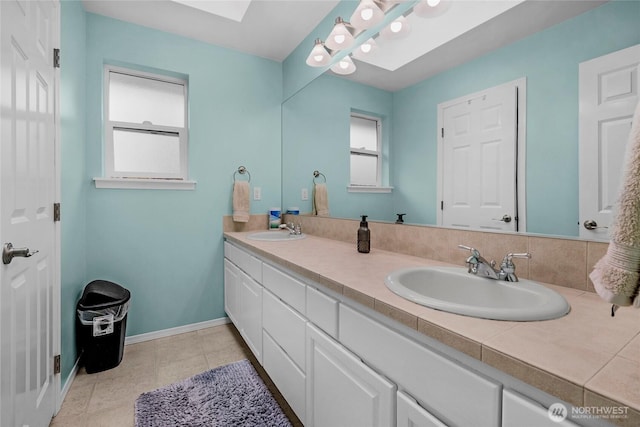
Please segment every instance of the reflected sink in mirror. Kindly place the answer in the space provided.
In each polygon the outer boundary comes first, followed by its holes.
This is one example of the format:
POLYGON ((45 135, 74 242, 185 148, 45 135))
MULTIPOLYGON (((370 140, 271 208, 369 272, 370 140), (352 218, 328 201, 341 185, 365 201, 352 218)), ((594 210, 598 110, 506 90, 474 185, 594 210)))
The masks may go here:
POLYGON ((298 235, 292 234, 288 231, 265 231, 263 232, 259 232, 253 233, 247 236, 247 238, 252 240, 267 241, 290 241, 303 239, 307 236, 304 234, 300 234, 298 235))
POLYGON ((465 268, 451 267, 418 267, 396 270, 386 277, 385 283, 391 291, 408 300, 435 309, 468 316, 496 320, 523 321, 534 321, 554 319, 566 315, 571 307, 562 295, 538 283, 524 279, 517 282, 511 282, 488 279, 470 274, 465 268))

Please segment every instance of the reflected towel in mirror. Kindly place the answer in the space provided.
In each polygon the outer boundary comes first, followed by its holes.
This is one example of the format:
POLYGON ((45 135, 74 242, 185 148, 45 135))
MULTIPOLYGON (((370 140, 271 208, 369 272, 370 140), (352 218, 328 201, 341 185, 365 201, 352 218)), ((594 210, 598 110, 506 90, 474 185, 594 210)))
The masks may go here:
POLYGON ((314 207, 314 211, 315 215, 320 216, 329 216, 328 191, 325 183, 315 183, 314 186, 314 193, 313 197, 314 207))
POLYGON ((602 298, 611 303, 621 306, 634 306, 640 309, 640 299, 639 295, 640 287, 640 102, 634 113, 633 122, 626 149, 626 166, 616 207, 616 215, 612 225, 611 240, 606 254, 597 264, 589 276, 593 282, 596 291, 602 298))
POLYGON ((233 222, 249 222, 250 202, 250 186, 248 181, 235 181, 233 189, 233 222))

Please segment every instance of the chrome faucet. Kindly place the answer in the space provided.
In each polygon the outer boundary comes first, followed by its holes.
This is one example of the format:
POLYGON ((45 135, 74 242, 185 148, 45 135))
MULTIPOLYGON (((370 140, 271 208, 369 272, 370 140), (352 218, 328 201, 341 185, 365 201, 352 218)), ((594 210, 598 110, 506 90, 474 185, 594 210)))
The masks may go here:
POLYGON ((490 262, 483 257, 477 249, 463 245, 458 245, 459 248, 471 251, 471 254, 466 260, 469 273, 496 280, 501 280, 513 282, 517 282, 518 278, 515 273, 515 266, 512 260, 514 258, 529 258, 532 256, 528 253, 510 253, 505 256, 501 262, 499 270, 495 269, 496 262, 493 260, 490 262))
POLYGON ((302 235, 301 224, 295 224, 295 226, 293 222, 291 222, 287 224, 281 224, 278 228, 290 230, 289 231, 291 235, 302 235))

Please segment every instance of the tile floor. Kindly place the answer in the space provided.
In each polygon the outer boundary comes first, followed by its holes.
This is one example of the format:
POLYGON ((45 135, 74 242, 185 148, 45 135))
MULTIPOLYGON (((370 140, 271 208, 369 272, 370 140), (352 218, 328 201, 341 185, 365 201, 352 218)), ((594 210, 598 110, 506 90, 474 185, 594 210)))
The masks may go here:
POLYGON ((116 427, 134 426, 134 402, 141 393, 161 387, 216 367, 246 358, 252 362, 294 426, 302 426, 264 371, 259 365, 233 325, 227 324, 197 331, 125 346, 124 356, 120 365, 113 369, 94 374, 88 374, 82 369, 78 372, 58 414, 51 422, 50 427, 99 427, 103 426, 116 427))

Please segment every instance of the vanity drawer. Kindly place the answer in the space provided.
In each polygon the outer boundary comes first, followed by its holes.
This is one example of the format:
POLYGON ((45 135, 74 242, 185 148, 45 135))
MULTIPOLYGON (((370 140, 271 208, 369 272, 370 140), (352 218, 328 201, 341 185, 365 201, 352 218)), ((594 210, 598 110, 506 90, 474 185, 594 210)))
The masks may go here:
POLYGON ((241 249, 225 241, 224 248, 225 257, 228 259, 254 279, 260 283, 262 283, 262 262, 257 258, 253 256, 241 249))
POLYGON ((305 375, 271 337, 266 331, 263 331, 263 366, 270 377, 287 402, 296 414, 300 420, 304 420, 306 415, 306 405, 305 394, 306 390, 305 375))
POLYGON ((345 346, 358 355, 368 364, 381 372, 409 393, 426 409, 445 422, 455 425, 468 425, 499 426, 501 415, 500 410, 502 385, 493 381, 462 365, 400 334, 341 303, 339 313, 339 332, 340 340, 345 346))
POLYGON ((338 335, 338 301, 313 288, 308 286, 306 294, 306 315, 309 320, 333 338, 337 339, 338 335))
MULTIPOLYGON (((565 427, 575 427, 579 426, 568 419, 554 421, 549 416, 548 409, 536 402, 511 390, 505 390, 503 394, 502 421, 504 426, 521 425, 524 423, 541 427, 552 427, 556 426, 565 427)), ((565 407, 566 413, 568 415, 570 410, 565 407)))
POLYGON ((304 373, 305 367, 305 363, 306 319, 281 301, 270 292, 266 290, 263 293, 263 327, 275 341, 289 356, 304 373))
POLYGON ((272 292, 300 313, 305 315, 305 285, 287 274, 265 263, 263 269, 263 285, 272 292))
POLYGON ((397 395, 397 427, 447 427, 447 426, 423 408, 412 398, 406 394, 398 390, 397 395))

